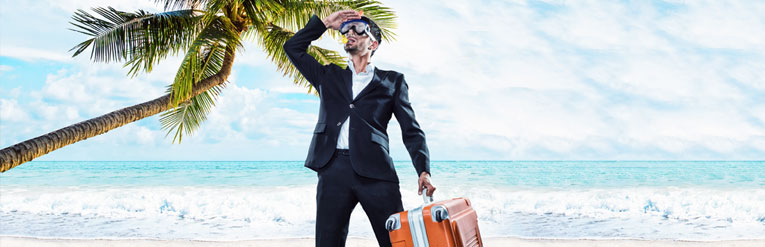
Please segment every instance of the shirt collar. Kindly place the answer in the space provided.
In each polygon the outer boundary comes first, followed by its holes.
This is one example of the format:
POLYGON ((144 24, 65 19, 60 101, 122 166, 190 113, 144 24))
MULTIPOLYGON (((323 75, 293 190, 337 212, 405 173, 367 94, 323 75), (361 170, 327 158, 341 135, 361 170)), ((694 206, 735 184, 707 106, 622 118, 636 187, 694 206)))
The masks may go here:
MULTIPOLYGON (((358 74, 366 74, 374 71, 375 67, 372 62, 369 62, 366 67, 365 70, 367 72, 362 72, 358 74)), ((351 59, 348 59, 347 61, 348 67, 353 74, 355 75, 355 68, 353 63, 351 59)))

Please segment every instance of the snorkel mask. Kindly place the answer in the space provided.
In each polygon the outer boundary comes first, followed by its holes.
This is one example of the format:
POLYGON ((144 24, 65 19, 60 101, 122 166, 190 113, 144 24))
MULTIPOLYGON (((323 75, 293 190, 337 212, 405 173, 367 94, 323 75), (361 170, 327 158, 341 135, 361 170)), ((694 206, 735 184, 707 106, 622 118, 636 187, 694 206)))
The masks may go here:
POLYGON ((373 41, 377 41, 375 37, 372 34, 369 25, 366 21, 359 19, 351 20, 344 22, 341 26, 339 30, 342 35, 344 35, 343 39, 344 43, 348 41, 346 38, 348 33, 352 31, 359 35, 365 35, 369 37, 373 41))

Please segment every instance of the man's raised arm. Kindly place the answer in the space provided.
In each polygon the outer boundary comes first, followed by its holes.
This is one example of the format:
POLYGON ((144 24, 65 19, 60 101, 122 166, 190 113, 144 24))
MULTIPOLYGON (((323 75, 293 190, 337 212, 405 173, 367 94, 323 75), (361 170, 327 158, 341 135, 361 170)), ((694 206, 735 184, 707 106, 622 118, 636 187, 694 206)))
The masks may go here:
POLYGON ((327 29, 319 18, 313 15, 305 27, 297 32, 294 36, 284 43, 283 47, 286 54, 290 61, 305 78, 316 88, 318 88, 320 82, 319 78, 324 73, 325 69, 316 59, 307 53, 308 48, 312 41, 318 39, 327 29))
POLYGON ((336 11, 322 21, 314 14, 304 28, 300 30, 283 45, 284 50, 287 56, 292 63, 305 78, 317 89, 321 82, 319 78, 326 72, 326 67, 321 65, 316 59, 307 53, 308 48, 312 41, 317 39, 329 28, 337 30, 343 22, 352 19, 359 19, 360 15, 355 10, 336 11))

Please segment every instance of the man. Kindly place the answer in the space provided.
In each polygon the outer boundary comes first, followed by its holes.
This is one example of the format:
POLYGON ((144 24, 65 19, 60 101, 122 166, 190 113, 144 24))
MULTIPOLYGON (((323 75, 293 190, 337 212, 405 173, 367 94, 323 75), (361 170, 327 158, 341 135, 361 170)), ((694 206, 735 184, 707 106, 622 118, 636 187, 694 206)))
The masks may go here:
POLYGON ((384 226, 386 219, 392 214, 403 210, 398 179, 388 147, 387 125, 392 115, 396 116, 401 128, 404 143, 410 155, 418 176, 418 193, 423 188, 427 189, 426 195, 432 196, 436 188, 431 184, 429 157, 424 134, 416 120, 408 98, 408 87, 401 73, 377 69, 370 61, 372 55, 379 46, 381 39, 380 29, 373 21, 353 10, 346 10, 333 13, 321 21, 315 14, 305 26, 284 44, 284 49, 291 62, 319 93, 321 99, 319 117, 313 135, 305 165, 318 172, 316 231, 316 246, 345 246, 350 216, 357 203, 361 204, 369 219, 378 242, 380 246, 391 246, 388 233, 384 226), (338 30, 348 39, 344 48, 349 55, 348 68, 344 69, 334 64, 322 65, 306 52, 310 43, 320 37, 327 29, 338 30))

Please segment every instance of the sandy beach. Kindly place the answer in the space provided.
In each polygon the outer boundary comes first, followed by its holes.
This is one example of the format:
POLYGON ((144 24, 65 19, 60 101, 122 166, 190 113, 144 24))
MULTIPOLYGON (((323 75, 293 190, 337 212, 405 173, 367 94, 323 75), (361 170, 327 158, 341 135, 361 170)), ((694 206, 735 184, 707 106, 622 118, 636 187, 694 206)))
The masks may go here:
MULTIPOLYGON (((207 241, 185 240, 134 240, 130 239, 118 240, 95 239, 91 240, 73 239, 47 239, 20 237, 0 237, 0 246, 5 247, 75 247, 90 246, 131 247, 135 246, 192 247, 242 247, 247 246, 270 247, 308 247, 314 245, 314 240, 310 238, 288 239, 271 239, 236 241, 207 241)), ((673 246, 702 246, 706 247, 717 246, 756 247, 765 246, 765 240, 704 241, 651 240, 593 240, 583 239, 561 240, 506 238, 484 238, 485 246, 506 246, 547 247, 564 246, 568 247, 585 246, 596 246, 609 247, 618 246, 627 247, 650 246, 654 247, 673 246)), ((371 247, 376 246, 376 242, 371 239, 349 238, 346 247, 371 247)))

